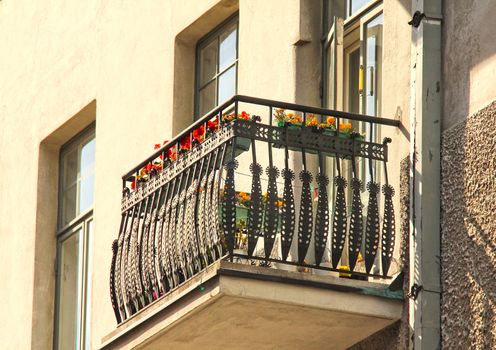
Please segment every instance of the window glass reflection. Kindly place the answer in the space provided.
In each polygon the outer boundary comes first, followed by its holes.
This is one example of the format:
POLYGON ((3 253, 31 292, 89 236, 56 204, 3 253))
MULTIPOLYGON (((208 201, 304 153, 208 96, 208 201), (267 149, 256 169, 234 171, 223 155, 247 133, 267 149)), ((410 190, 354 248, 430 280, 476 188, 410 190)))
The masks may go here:
POLYGON ((214 79, 217 72, 217 41, 215 40, 209 44, 200 51, 200 66, 199 68, 201 73, 200 76, 200 86, 203 86, 211 80, 214 79))
POLYGON ((233 64, 235 60, 237 55, 236 40, 236 26, 233 26, 226 31, 226 32, 221 34, 220 37, 219 62, 219 72, 221 72, 226 68, 232 64, 233 64))
POLYGON ((221 103, 225 101, 229 98, 235 94, 236 80, 236 70, 234 66, 220 76, 219 81, 219 95, 218 102, 221 103))
POLYGON ((72 221, 80 214, 93 206, 94 194, 94 177, 95 155, 95 142, 94 131, 83 136, 83 142, 70 144, 63 149, 61 159, 61 175, 62 179, 60 191, 60 216, 59 227, 63 227, 72 221))
POLYGON ((58 349, 74 349, 79 340, 79 311, 78 302, 80 298, 80 287, 79 276, 81 275, 80 252, 80 236, 81 230, 75 232, 62 242, 60 246, 58 272, 59 276, 58 315, 58 349))

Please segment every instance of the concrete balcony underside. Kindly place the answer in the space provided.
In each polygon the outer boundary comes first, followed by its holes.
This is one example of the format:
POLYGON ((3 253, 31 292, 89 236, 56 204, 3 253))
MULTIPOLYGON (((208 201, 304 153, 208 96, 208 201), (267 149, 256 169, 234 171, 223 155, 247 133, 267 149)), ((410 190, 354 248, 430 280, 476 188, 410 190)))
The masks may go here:
POLYGON ((170 294, 146 308, 126 321, 104 339, 104 349, 138 348, 147 350, 158 349, 335 349, 345 349, 384 328, 401 318, 402 300, 383 284, 305 273, 223 262, 214 264, 170 294))

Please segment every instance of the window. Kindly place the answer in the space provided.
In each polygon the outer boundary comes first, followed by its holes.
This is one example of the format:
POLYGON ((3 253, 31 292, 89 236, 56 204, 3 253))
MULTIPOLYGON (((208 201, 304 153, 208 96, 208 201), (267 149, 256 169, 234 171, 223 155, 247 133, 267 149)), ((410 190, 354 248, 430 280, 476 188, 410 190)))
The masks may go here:
POLYGON ((90 267, 91 243, 93 231, 93 203, 94 181, 95 141, 95 131, 93 126, 62 147, 60 155, 59 188, 59 214, 57 238, 57 276, 55 330, 54 344, 56 349, 85 349, 90 348, 90 313, 90 267))
POLYGON ((357 113, 361 113, 376 116, 381 114, 382 72, 382 42, 383 20, 382 9, 379 1, 351 0, 326 0, 325 4, 322 69, 324 76, 324 83, 323 106, 357 113), (354 19, 345 20, 345 17, 355 15, 354 19))
POLYGON ((197 119, 202 116, 215 107, 228 99, 237 92, 238 40, 238 16, 230 19, 199 42, 197 47, 196 64, 195 114, 197 119))
MULTIPOLYGON (((373 116, 379 116, 381 112, 382 88, 382 73, 383 17, 381 0, 324 0, 324 14, 322 44, 322 60, 323 84, 322 105, 326 108, 373 116)), ((367 161, 360 158, 356 163, 358 176, 362 181, 362 191, 366 191, 366 184, 373 178, 375 182, 380 182, 381 171, 378 162, 367 161)), ((354 129, 365 134, 366 140, 372 142, 380 142, 380 128, 369 124, 352 122, 354 129)), ((343 159, 340 164, 341 168, 341 173, 349 182, 353 177, 351 161, 343 159)), ((335 159, 328 159, 325 164, 331 179, 335 174, 336 168, 335 159)), ((363 203, 366 207, 368 200, 368 193, 365 194, 363 203)), ((364 223, 367 210, 364 206, 364 223)), ((351 188, 347 194, 351 198, 351 188)), ((333 187, 330 195, 334 197, 333 187)), ((346 251, 343 255, 346 262, 346 251)))

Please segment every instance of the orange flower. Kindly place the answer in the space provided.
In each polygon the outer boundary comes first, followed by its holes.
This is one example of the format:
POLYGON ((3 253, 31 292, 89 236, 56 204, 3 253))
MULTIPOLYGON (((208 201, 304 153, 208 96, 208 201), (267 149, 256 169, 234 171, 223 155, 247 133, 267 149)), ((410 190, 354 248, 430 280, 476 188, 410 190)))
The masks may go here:
POLYGON ((230 115, 223 115, 223 120, 228 121, 232 121, 234 116, 233 114, 228 114, 230 115))
POLYGON ((326 121, 328 125, 329 124, 334 124, 336 119, 335 118, 331 116, 332 117, 327 117, 326 121))
POLYGON ((339 124, 339 130, 344 132, 348 132, 351 131, 352 127, 353 126, 349 123, 345 123, 343 124, 339 124))
POLYGON ((158 149, 161 148, 161 144, 155 144, 154 147, 154 149, 158 149))
POLYGON ((318 121, 316 117, 312 117, 308 119, 307 118, 306 125, 309 126, 316 126, 318 125, 318 121))
POLYGON ((302 117, 298 115, 296 115, 291 118, 291 122, 292 124, 296 124, 298 125, 302 124, 302 117))

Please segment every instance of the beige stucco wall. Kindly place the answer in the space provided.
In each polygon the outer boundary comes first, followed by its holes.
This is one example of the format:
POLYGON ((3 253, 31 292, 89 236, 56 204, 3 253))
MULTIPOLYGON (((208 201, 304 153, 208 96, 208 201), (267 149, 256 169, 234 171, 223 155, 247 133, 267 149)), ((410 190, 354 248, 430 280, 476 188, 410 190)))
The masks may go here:
POLYGON ((496 239, 494 215, 495 205, 494 163, 496 106, 496 93, 494 86, 496 75, 496 34, 491 25, 496 15, 496 6, 492 0, 471 1, 445 1, 443 10, 444 58, 443 65, 444 99, 442 149, 442 211, 441 232, 442 272, 441 277, 443 294, 441 307, 443 348, 495 348, 496 336, 494 265, 495 267, 494 244, 496 239))
MULTIPOLYGON (((13 169, 4 174, 0 183, 0 236, 2 240, 0 278, 4 287, 0 293, 5 316, 0 323, 1 347, 23 349, 31 348, 50 349, 52 340, 54 278, 56 199, 58 151, 61 145, 96 118, 96 137, 97 141, 94 215, 95 233, 93 244, 93 296, 93 321, 92 346, 97 347, 103 336, 116 327, 108 295, 108 280, 112 241, 117 233, 120 215, 121 175, 151 152, 155 143, 171 137, 172 106, 173 56, 175 35, 221 1, 198 1, 136 3, 116 1, 56 2, 50 4, 27 1, 0 1, 0 74, 2 81, 0 88, 0 119, 2 126, 0 133, 0 163, 4 169, 13 169), (93 113, 78 113, 89 104, 93 113)), ((225 16, 236 10, 236 3, 224 0, 217 10, 225 16)), ((224 19, 218 14, 219 23, 224 19)))
MULTIPOLYGON (((95 0, 47 3, 18 0, 0 2, 0 150, 0 164, 4 170, 0 182, 0 280, 5 287, 0 290, 4 316, 0 322, 0 340, 4 348, 51 348, 53 328, 53 307, 58 155, 59 147, 96 119, 96 169, 94 210, 95 228, 92 251, 94 271, 92 278, 92 347, 98 347, 103 337, 116 327, 108 293, 108 284, 112 242, 117 236, 120 217, 121 175, 151 153, 154 144, 169 138, 192 120, 192 76, 194 61, 191 56, 197 40, 240 8, 239 93, 273 99, 319 106, 320 1, 252 0, 198 0, 133 2, 95 0), (311 15, 319 20, 308 20, 311 15)), ((408 28, 399 25, 407 20, 409 8, 403 1, 397 4, 388 2, 384 10, 386 26, 395 29, 385 33, 385 67, 383 116, 397 116, 408 129, 409 40, 390 45, 409 35, 408 28)), ((408 134, 404 131, 390 131, 396 142, 391 150, 390 176, 397 189, 399 181, 399 160, 408 153, 408 134)))
POLYGON ((496 76, 496 67, 494 63, 496 59, 496 33, 491 24, 496 16, 496 7, 493 0, 468 0, 466 1, 443 1, 443 34, 444 38, 443 53, 444 110, 442 128, 446 130, 473 114, 493 101, 496 95, 493 87, 496 76))

